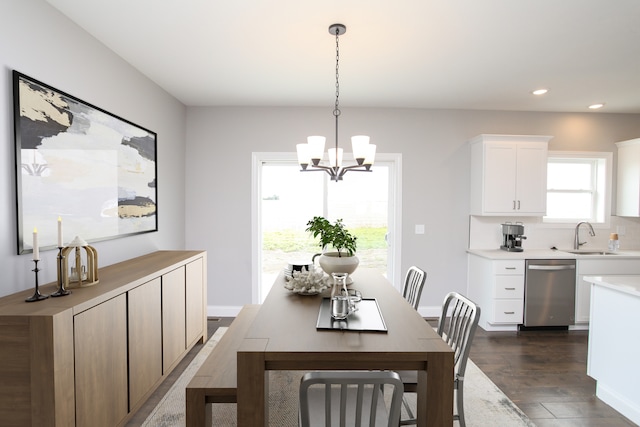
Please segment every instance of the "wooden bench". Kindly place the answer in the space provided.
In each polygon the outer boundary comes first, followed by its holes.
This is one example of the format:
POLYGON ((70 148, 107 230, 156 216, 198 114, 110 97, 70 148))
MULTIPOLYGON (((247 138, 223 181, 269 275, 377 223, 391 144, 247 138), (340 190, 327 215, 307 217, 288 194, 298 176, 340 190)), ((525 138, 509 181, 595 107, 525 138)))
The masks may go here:
POLYGON ((237 351, 243 341, 248 330, 259 311, 260 305, 245 305, 231 324, 226 332, 199 369, 186 388, 186 425, 190 427, 211 426, 211 403, 237 403, 237 351))

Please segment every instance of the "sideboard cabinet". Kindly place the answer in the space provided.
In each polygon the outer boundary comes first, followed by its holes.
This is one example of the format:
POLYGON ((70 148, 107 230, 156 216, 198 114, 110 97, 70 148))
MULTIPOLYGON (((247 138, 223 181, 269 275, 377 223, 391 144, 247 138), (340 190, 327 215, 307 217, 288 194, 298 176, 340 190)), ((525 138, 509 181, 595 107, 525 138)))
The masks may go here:
MULTIPOLYGON (((23 291, 0 299, 0 419, 3 426, 57 427, 78 426, 112 427, 124 425, 194 345, 207 337, 206 314, 206 251, 160 251, 99 269, 100 281, 96 286, 72 290, 72 295, 30 303, 24 302, 34 290, 23 291)), ((58 288, 53 283, 41 287, 41 292, 48 295, 58 288)))

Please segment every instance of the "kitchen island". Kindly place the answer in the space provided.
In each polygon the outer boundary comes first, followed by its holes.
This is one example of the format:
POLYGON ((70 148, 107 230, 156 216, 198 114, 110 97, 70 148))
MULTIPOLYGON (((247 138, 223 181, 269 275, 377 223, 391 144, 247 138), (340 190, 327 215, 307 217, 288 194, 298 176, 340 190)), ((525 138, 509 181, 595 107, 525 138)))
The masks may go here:
POLYGON ((597 381, 596 395, 603 401, 637 424, 640 424, 640 371, 637 367, 640 356, 640 342, 637 337, 640 327, 640 275, 630 275, 628 276, 585 276, 584 281, 591 283, 591 303, 587 374, 597 381))

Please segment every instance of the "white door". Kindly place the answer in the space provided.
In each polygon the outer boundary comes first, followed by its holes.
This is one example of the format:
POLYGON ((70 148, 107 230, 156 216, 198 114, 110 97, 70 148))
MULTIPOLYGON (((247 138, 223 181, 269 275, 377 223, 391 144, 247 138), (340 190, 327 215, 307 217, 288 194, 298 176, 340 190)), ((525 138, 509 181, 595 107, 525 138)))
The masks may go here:
POLYGON ((380 159, 374 166, 372 172, 348 172, 340 182, 329 181, 325 172, 300 172, 294 153, 254 153, 253 218, 254 227, 253 240, 253 301, 259 303, 263 301, 277 276, 290 261, 310 262, 314 253, 321 252, 317 242, 305 231, 307 222, 314 216, 324 216, 331 220, 343 219, 348 229, 358 237, 358 254, 361 268, 375 269, 396 283, 395 265, 399 265, 399 256, 395 250, 399 243, 395 236, 400 235, 399 231, 399 173, 400 155, 392 155, 389 160, 380 159))

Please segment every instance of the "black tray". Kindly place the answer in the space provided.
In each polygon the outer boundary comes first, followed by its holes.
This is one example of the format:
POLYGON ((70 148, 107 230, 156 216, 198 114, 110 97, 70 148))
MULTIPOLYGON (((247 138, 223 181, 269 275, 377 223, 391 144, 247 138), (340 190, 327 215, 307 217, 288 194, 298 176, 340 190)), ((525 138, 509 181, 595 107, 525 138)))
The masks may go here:
POLYGON ((376 299, 374 298, 364 298, 357 304, 358 310, 350 315, 344 320, 335 320, 331 318, 330 302, 330 298, 323 298, 320 308, 316 327, 317 329, 336 330, 359 331, 364 331, 387 332, 387 328, 376 299))

